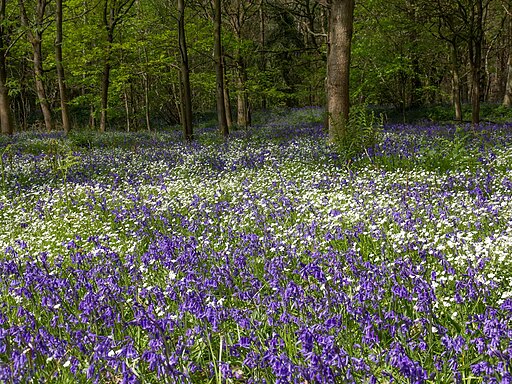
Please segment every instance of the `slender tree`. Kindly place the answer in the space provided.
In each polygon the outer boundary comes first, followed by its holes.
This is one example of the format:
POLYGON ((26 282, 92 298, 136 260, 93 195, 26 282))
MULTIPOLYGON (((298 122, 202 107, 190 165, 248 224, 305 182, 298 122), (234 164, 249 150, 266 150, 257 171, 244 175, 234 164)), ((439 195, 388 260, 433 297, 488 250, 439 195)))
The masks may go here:
POLYGON ((62 49, 63 29, 62 31, 63 23, 63 0, 56 0, 56 31, 55 48, 56 66, 58 81, 60 100, 62 124, 65 133, 68 134, 71 128, 68 109, 68 102, 65 75, 63 63, 62 49))
POLYGON ((178 34, 180 58, 180 82, 181 114, 184 137, 185 141, 191 141, 193 138, 192 113, 192 99, 189 72, 190 74, 188 54, 185 33, 185 0, 178 0, 178 34))
POLYGON ((6 56, 7 51, 5 46, 6 40, 6 32, 4 24, 6 12, 6 0, 0 0, 0 122, 2 134, 12 135, 13 131, 13 121, 7 85, 6 56))
POLYGON ((229 134, 227 122, 224 95, 224 72, 223 68, 221 35, 222 31, 221 2, 220 0, 214 0, 214 57, 216 72, 216 100, 219 129, 223 137, 226 138, 229 134))
POLYGON ((228 72, 228 68, 226 62, 226 57, 223 53, 222 57, 223 61, 224 79, 224 99, 226 115, 226 120, 228 128, 230 131, 233 125, 232 112, 232 111, 230 95, 229 89, 228 72))
MULTIPOLYGON (((144 43, 139 51, 139 56, 140 60, 143 64, 144 69, 141 74, 142 76, 143 96, 144 102, 144 114, 147 131, 151 131, 150 104, 150 95, 149 97, 150 89, 150 77, 148 71, 149 63, 148 46, 148 34, 149 36, 148 26, 143 24, 142 33, 143 41, 144 43)), ((144 9, 142 5, 142 0, 136 0, 138 19, 147 23, 144 9)))
POLYGON ((104 0, 102 17, 103 23, 106 32, 107 42, 101 82, 101 100, 100 123, 100 131, 106 132, 108 104, 108 96, 110 84, 110 74, 112 67, 112 48, 114 41, 114 35, 116 27, 128 13, 135 2, 135 0, 104 0))
POLYGON ((442 40, 446 41, 450 49, 450 58, 452 81, 452 101, 455 113, 455 120, 462 121, 462 99, 461 95, 462 91, 460 75, 461 68, 460 51, 464 36, 463 30, 465 27, 460 17, 457 17, 456 4, 450 2, 446 2, 442 0, 438 0, 437 3, 429 3, 424 10, 429 16, 437 21, 437 28, 433 35, 442 40))
POLYGON ((50 132, 53 128, 52 112, 48 99, 43 79, 44 79, 43 57, 42 44, 43 34, 45 30, 44 26, 45 12, 47 6, 49 2, 48 0, 37 0, 35 10, 35 18, 33 22, 30 22, 26 8, 26 0, 19 0, 19 7, 22 25, 26 30, 28 39, 32 46, 34 75, 37 95, 44 119, 46 130, 50 132))
POLYGON ((509 41, 508 47, 507 73, 507 79, 505 85, 505 94, 503 100, 503 105, 507 107, 512 107, 512 1, 508 1, 508 6, 506 10, 507 15, 507 19, 508 35, 507 37, 509 41))
POLYGON ((462 110, 461 93, 460 68, 458 50, 458 45, 454 40, 451 44, 451 62, 452 66, 451 70, 452 76, 452 100, 455 112, 455 121, 462 121, 462 110))
MULTIPOLYGON (((468 6, 465 10, 466 14, 467 14, 469 31, 467 40, 470 64, 471 68, 471 83, 472 89, 471 93, 472 115, 472 124, 479 124, 480 120, 480 99, 482 92, 481 86, 482 68, 482 51, 484 40, 484 31, 483 27, 484 15, 484 0, 470 0, 468 6)), ((485 4, 489 4, 487 0, 485 4)))
POLYGON ((337 142, 343 140, 346 134, 346 126, 348 122, 350 105, 349 84, 351 49, 351 43, 353 30, 354 10, 354 0, 331 0, 330 5, 328 43, 327 70, 327 86, 326 84, 329 142, 337 142))
POLYGON ((236 48, 234 58, 234 62, 236 71, 237 93, 237 124, 241 127, 246 127, 251 125, 250 105, 247 87, 248 77, 247 71, 248 65, 248 58, 243 48, 243 43, 244 33, 250 20, 255 19, 258 14, 258 7, 259 3, 242 0, 231 0, 225 10, 227 15, 226 19, 231 28, 236 38, 236 48))
POLYGON ((437 36, 448 42, 451 48, 452 68, 453 97, 456 109, 456 119, 461 116, 459 95, 463 96, 460 74, 459 46, 467 45, 466 51, 469 63, 470 71, 469 75, 471 88, 471 101, 472 111, 471 120, 472 124, 478 124, 480 120, 480 104, 484 94, 482 84, 484 73, 483 67, 484 62, 482 57, 485 43, 485 18, 492 0, 459 0, 455 2, 451 0, 437 0, 433 2, 426 0, 416 0, 424 12, 430 14, 432 18, 437 19, 437 36))
MULTIPOLYGON (((259 21, 259 40, 260 48, 259 71, 264 72, 267 66, 267 61, 265 52, 266 40, 266 34, 265 36, 266 28, 266 17, 264 9, 264 0, 260 0, 258 11, 259 21)), ((261 108, 266 110, 267 106, 267 100, 265 96, 266 95, 262 95, 261 100, 261 108)))

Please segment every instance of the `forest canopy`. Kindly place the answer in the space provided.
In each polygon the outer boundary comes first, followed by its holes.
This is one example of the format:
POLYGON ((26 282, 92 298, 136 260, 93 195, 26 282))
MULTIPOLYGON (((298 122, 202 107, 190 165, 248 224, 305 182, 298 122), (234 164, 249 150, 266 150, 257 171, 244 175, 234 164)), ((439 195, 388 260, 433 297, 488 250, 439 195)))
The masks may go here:
MULTIPOLYGON (((227 127, 251 125, 251 111, 283 106, 294 107, 326 104, 329 79, 340 67, 336 62, 328 74, 329 51, 336 35, 332 29, 339 20, 332 17, 333 9, 353 1, 275 0, 178 0, 22 0, 16 1, 2 0, 0 4, 0 100, 0 119, 3 133, 41 128, 45 130, 89 127, 94 129, 153 130, 189 122, 189 132, 184 134, 191 138, 192 115, 218 110, 220 97, 225 108, 227 127), (218 21, 220 41, 216 46, 214 30, 218 21), (184 107, 183 96, 190 101, 189 109, 184 107)), ((512 103, 512 29, 510 0, 469 0, 457 1, 393 0, 385 1, 355 2, 355 9, 340 11, 353 21, 350 55, 350 87, 345 83, 339 87, 349 89, 350 102, 384 106, 403 112, 416 107, 449 104, 453 106, 453 119, 462 120, 462 105, 471 104, 473 112, 472 123, 479 122, 479 102, 495 103, 510 107, 512 103)))

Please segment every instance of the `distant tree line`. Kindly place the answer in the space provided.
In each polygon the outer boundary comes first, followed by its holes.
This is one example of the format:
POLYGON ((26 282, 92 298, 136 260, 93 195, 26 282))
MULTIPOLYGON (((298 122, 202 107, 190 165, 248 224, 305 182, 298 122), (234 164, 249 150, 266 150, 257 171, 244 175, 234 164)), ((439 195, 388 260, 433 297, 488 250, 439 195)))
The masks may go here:
POLYGON ((472 104, 472 123, 479 123, 481 101, 512 105, 512 0, 129 0, 0 0, 0 121, 3 134, 40 127, 46 130, 61 129, 67 132, 74 126, 85 126, 102 131, 121 127, 129 131, 181 123, 185 140, 193 139, 193 113, 217 110, 221 134, 228 135, 233 126, 244 127, 251 125, 251 111, 281 106, 327 105, 330 139, 334 141, 343 136, 343 127, 348 119, 350 103, 389 105, 401 110, 428 105, 452 103, 456 120, 462 120, 462 103, 472 104))

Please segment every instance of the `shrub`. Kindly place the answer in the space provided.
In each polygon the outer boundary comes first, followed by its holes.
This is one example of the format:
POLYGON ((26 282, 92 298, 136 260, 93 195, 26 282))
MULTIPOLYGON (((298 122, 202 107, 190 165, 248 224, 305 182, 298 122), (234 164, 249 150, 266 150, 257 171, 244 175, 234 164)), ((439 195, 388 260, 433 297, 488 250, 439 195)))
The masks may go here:
MULTIPOLYGON (((369 158, 370 155, 368 150, 378 143, 382 133, 383 125, 382 116, 377 117, 373 111, 369 111, 365 104, 352 107, 349 120, 345 126, 343 136, 338 139, 334 144, 339 155, 342 161, 349 164, 356 158, 363 155, 369 158)), ((342 124, 342 119, 334 119, 334 124, 342 124)))

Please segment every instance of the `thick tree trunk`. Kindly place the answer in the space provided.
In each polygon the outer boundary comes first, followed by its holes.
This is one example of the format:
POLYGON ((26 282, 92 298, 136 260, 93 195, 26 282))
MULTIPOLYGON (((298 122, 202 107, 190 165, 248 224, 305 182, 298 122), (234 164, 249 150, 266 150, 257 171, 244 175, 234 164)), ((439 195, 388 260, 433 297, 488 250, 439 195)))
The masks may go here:
POLYGON ((13 135, 13 126, 14 126, 10 104, 10 100, 6 83, 7 83, 7 77, 4 38, 5 40, 5 31, 3 25, 5 18, 6 0, 0 0, 0 117, 1 133, 5 135, 13 135))
POLYGON ((329 43, 327 63, 327 105, 329 140, 331 142, 342 141, 346 133, 346 127, 349 117, 350 100, 349 99, 349 81, 350 65, 351 43, 353 28, 354 0, 333 0, 331 4, 329 20, 329 43))
POLYGON ((216 68, 216 88, 217 110, 219 129, 223 137, 225 138, 229 135, 229 131, 227 123, 224 96, 224 76, 222 55, 221 34, 221 0, 214 0, 214 57, 216 68))
POLYGON ((62 4, 63 0, 56 0, 56 37, 55 44, 56 66, 58 80, 60 100, 62 124, 65 133, 68 134, 71 128, 69 117, 67 94, 62 54, 62 29, 63 17, 62 4))
POLYGON ((178 10, 179 14, 178 23, 178 33, 180 57, 180 80, 181 114, 184 137, 185 141, 191 141, 193 138, 192 113, 192 99, 189 73, 190 73, 187 48, 185 34, 185 7, 184 0, 178 0, 178 10))
POLYGON ((0 49, 0 118, 1 130, 2 134, 9 135, 13 135, 13 121, 11 109, 10 104, 10 98, 8 94, 8 89, 6 85, 6 81, 5 58, 3 54, 2 49, 0 49))

